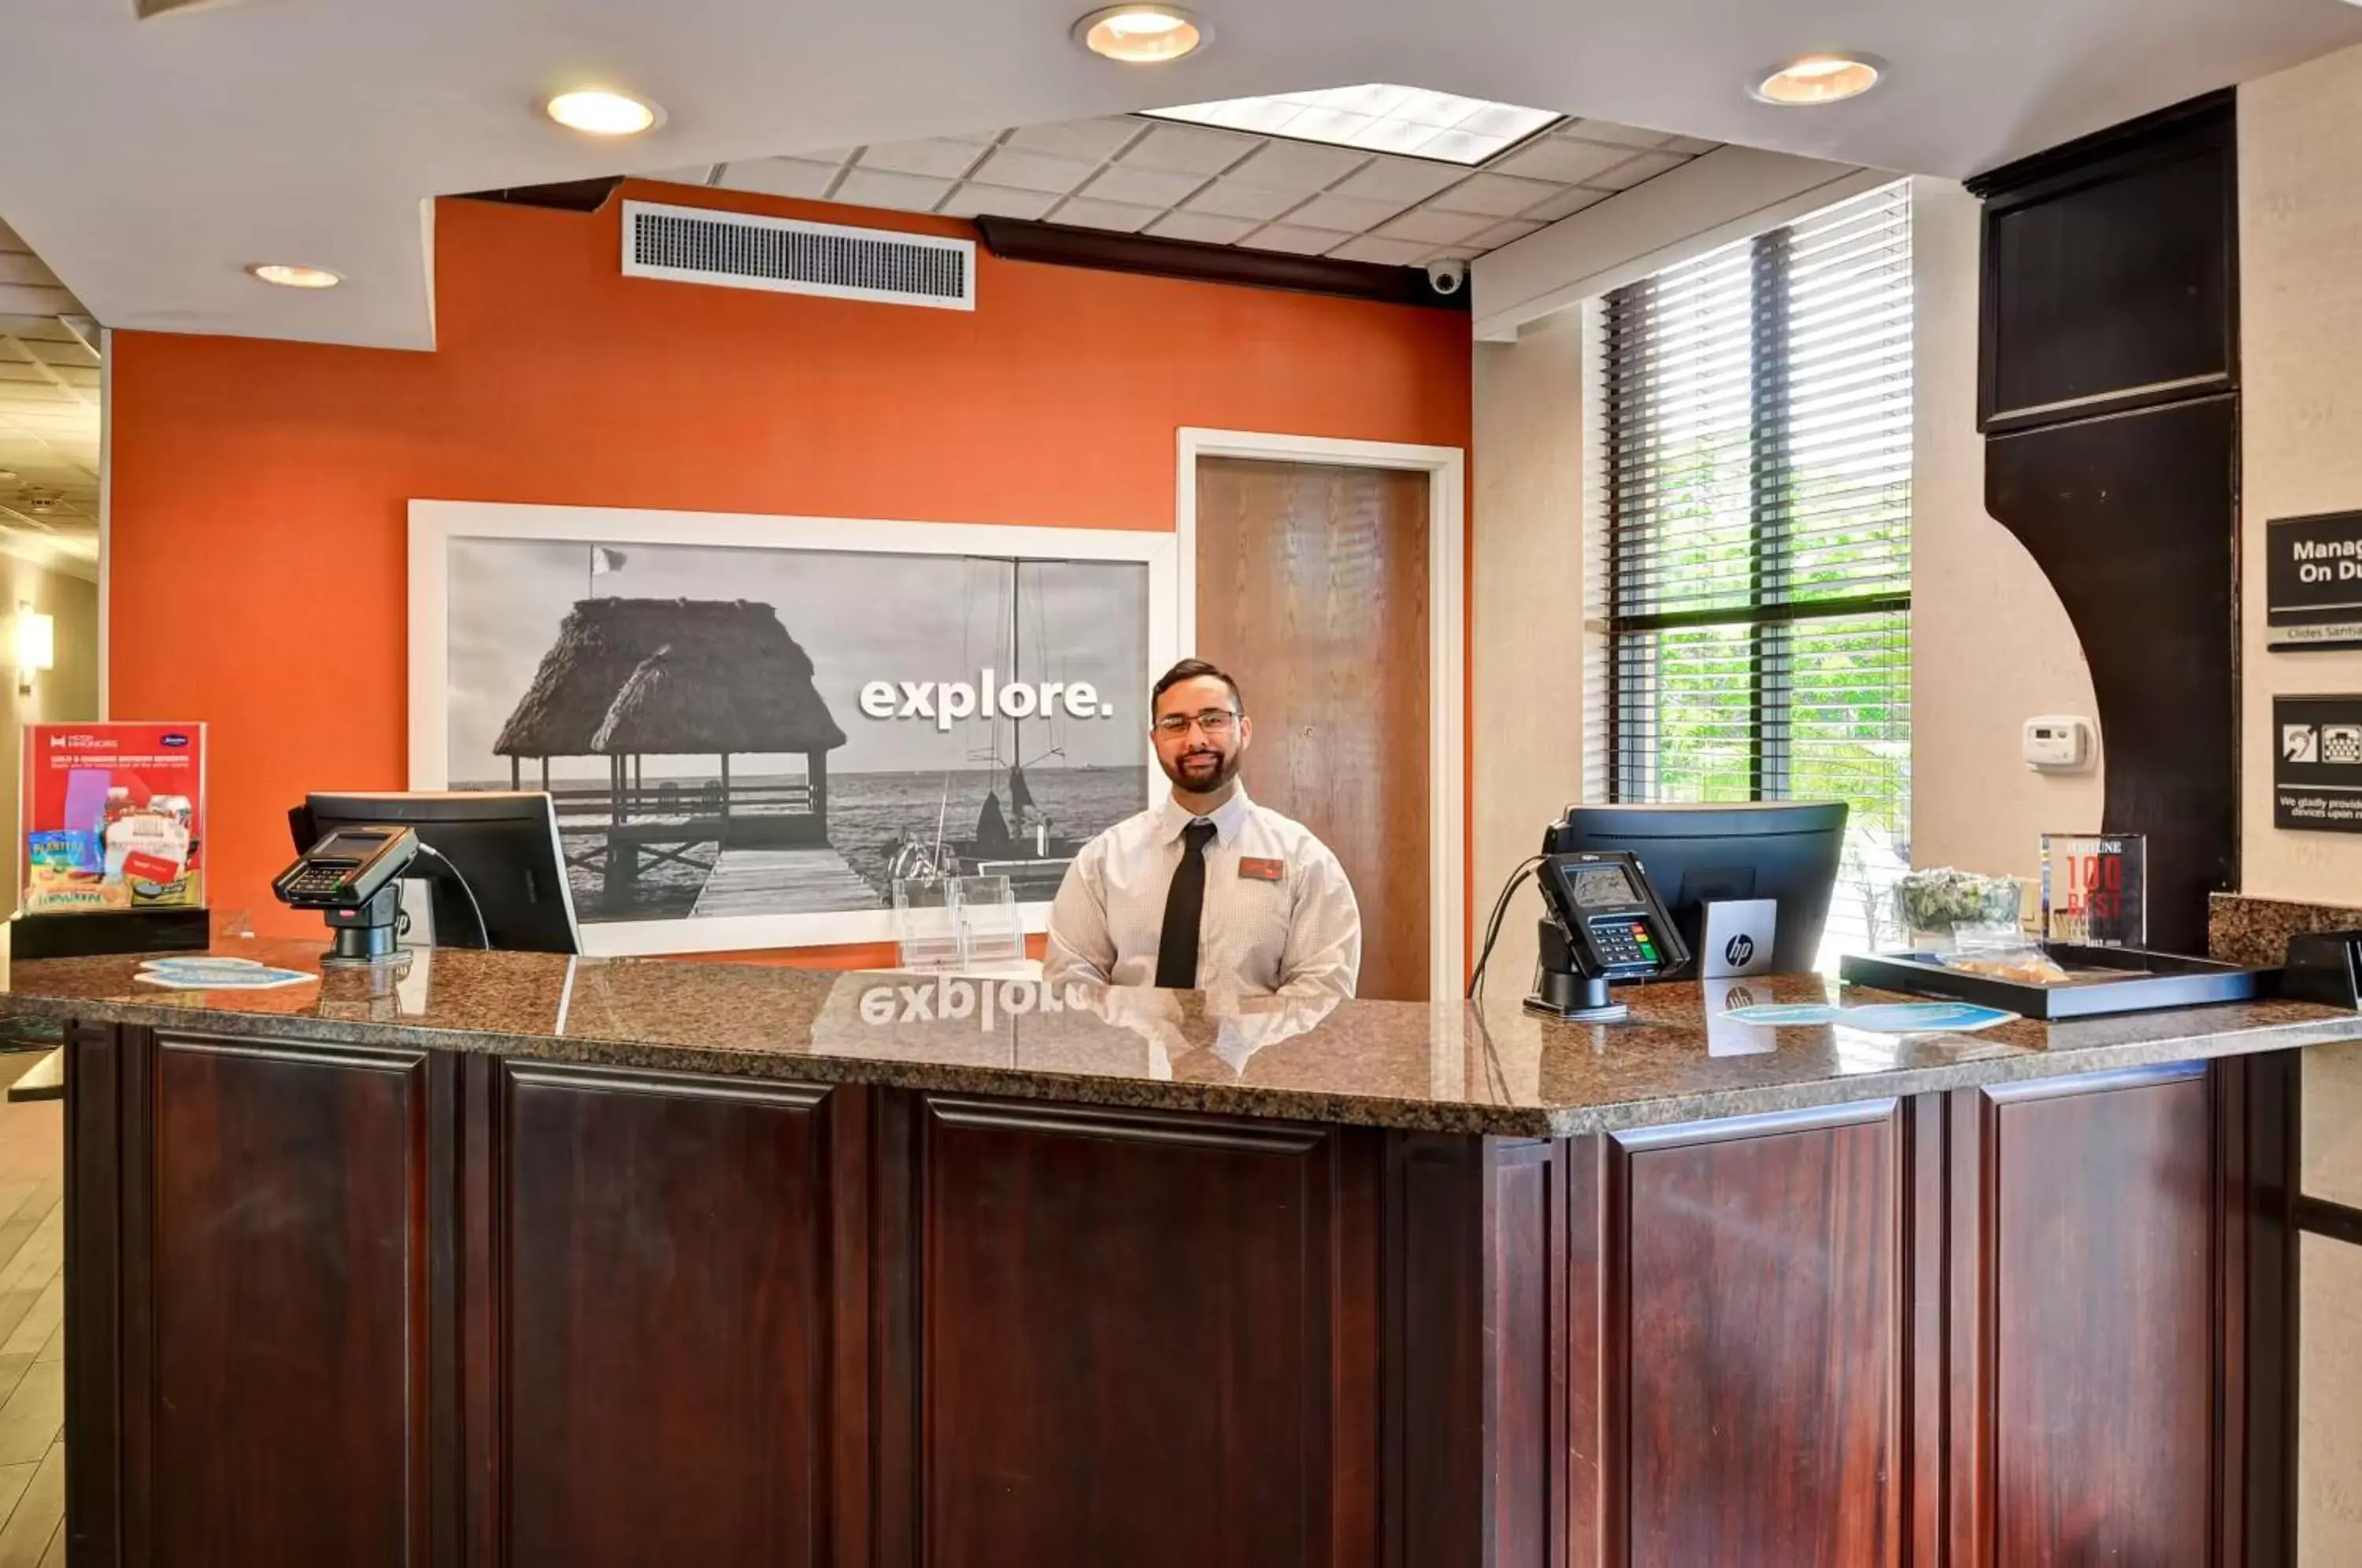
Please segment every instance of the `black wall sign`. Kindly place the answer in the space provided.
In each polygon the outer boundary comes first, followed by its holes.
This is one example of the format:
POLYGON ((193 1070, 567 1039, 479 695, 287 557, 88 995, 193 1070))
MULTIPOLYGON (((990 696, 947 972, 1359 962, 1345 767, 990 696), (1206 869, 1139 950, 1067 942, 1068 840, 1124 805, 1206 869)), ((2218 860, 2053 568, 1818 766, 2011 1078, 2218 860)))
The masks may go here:
POLYGON ((2271 520, 2266 529, 2267 644, 2274 648, 2362 647, 2362 512, 2271 520))
POLYGON ((2276 827, 2362 834, 2362 695, 2276 697, 2273 709, 2276 757, 2274 768, 2276 827))

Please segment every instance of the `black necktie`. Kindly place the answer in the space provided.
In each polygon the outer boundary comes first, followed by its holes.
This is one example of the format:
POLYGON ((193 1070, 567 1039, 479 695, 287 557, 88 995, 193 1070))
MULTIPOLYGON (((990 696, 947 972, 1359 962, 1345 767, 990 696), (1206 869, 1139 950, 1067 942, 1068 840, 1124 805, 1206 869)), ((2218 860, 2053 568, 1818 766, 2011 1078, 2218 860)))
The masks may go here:
POLYGON ((1158 988, 1184 989, 1196 988, 1199 949, 1199 933, 1206 882, 1205 848, 1217 834, 1214 823, 1201 820, 1190 823, 1184 829, 1184 850, 1169 888, 1160 936, 1155 982, 1158 988))

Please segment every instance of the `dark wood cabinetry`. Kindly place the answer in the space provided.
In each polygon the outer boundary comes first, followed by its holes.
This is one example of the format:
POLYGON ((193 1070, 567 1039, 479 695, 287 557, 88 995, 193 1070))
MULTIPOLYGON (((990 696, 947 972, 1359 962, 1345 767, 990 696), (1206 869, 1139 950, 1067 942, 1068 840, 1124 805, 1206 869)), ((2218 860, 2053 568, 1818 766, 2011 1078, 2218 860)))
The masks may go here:
POLYGON ((70 1522, 74 1560, 243 1568, 263 1562, 421 1565, 429 1559, 427 1314, 432 1286, 422 1212, 430 1132, 425 1053, 302 1049, 126 1031, 127 1050, 106 1035, 76 1035, 105 1102, 75 1105, 71 1217, 70 1522))
POLYGON ((823 1089, 502 1066, 482 1061, 502 1133, 468 1220, 487 1227, 493 1264, 472 1318, 495 1364, 501 1562, 602 1568, 678 1562, 705 1568, 799 1568, 832 1561, 831 1359, 838 1326, 833 1309, 831 1135, 850 1131, 833 1124, 823 1089))
POLYGON ((72 1542, 78 1564, 825 1564, 832 1568, 1056 1564, 1590 1568, 2237 1563, 2255 1501, 2241 1492, 2248 1408, 2240 1275, 2249 1201, 2227 1134, 2250 1061, 2068 1079, 1569 1140, 1484 1138, 562 1066, 468 1056, 180 1038, 127 1027, 72 1032, 72 1542))

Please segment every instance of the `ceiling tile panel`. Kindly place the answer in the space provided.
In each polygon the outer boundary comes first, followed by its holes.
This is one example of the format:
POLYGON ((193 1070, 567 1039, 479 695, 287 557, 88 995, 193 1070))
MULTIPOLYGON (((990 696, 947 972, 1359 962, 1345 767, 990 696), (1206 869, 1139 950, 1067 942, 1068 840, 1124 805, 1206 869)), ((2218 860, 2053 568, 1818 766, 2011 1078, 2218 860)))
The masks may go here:
POLYGON ((817 199, 825 196, 837 173, 839 165, 800 160, 773 158, 734 161, 723 165, 715 184, 722 188, 770 194, 817 199))
POLYGON ((1266 226, 1238 242, 1249 248, 1304 254, 1319 254, 1352 237, 1340 233, 1276 224, 1266 226))
POLYGON ((1002 146, 973 172, 973 177, 990 184, 1061 193, 1071 193, 1096 171, 1096 163, 1076 159, 1044 155, 1002 146))
POLYGON ((1467 171, 1457 167, 1418 159, 1380 156, 1334 186, 1336 194, 1393 201, 1398 206, 1429 197, 1467 177, 1467 171))
POLYGON ((1118 163, 1101 170, 1080 193, 1091 197, 1164 209, 1175 207, 1206 183, 1207 176, 1118 163))
POLYGON ((1328 253, 1337 259, 1388 265, 1412 265, 1424 258, 1429 248, 1422 243, 1364 234, 1341 245, 1328 253))
POLYGON ((1632 158, 1610 170, 1585 182, 1594 187, 1614 191, 1628 189, 1679 166, 1689 160, 1678 154, 1667 152, 1647 152, 1632 158))
POLYGON ((987 145, 943 138, 873 146, 862 149, 856 164, 861 169, 945 179, 961 178, 988 154, 987 145))
POLYGON ((1495 220, 1486 216, 1460 214, 1434 208, 1424 208, 1397 216, 1375 231, 1385 237, 1422 242, 1429 246, 1457 244, 1493 226, 1495 220))
POLYGON ((846 204, 910 211, 928 211, 952 191, 953 182, 857 167, 848 171, 834 192, 832 199, 846 204))
POLYGON ((1435 204, 1453 210, 1505 217, 1518 214, 1558 193, 1557 188, 1548 182, 1482 172, 1457 184, 1435 204))
POLYGON ((1155 222, 1147 231, 1159 237, 1220 245, 1233 244, 1257 226, 1253 219, 1218 216, 1187 211, 1168 214, 1155 222))
POLYGON ((1157 208, 1077 197, 1069 199, 1050 212, 1049 221, 1088 227, 1123 232, 1137 232, 1160 215, 1157 208))
POLYGON ((1130 118, 1106 118, 1017 127, 1007 134, 1005 146, 1053 155, 1098 161, 1110 158, 1128 142, 1139 137, 1146 127, 1142 121, 1130 118))
POLYGON ((1184 172, 1213 174, 1229 169, 1257 149, 1260 138, 1214 130, 1172 125, 1153 125, 1148 133, 1123 152, 1121 161, 1184 172))
POLYGON ((936 209, 943 214, 965 218, 989 215, 1025 219, 1041 219, 1059 199, 1056 194, 987 185, 975 181, 961 183, 936 209))
POLYGON ((1488 166, 1489 171, 1567 183, 1576 183, 1612 168, 1631 157, 1629 149, 1560 137, 1544 137, 1488 166))
POLYGON ((1520 219, 1510 219, 1472 236, 1468 243, 1481 251, 1493 249, 1513 242, 1545 226, 1541 223, 1520 219))
POLYGON ((1368 162, 1371 155, 1357 150, 1302 143, 1273 141, 1231 171, 1230 177, 1242 182, 1309 193, 1337 182, 1368 162))
POLYGON ((1193 196, 1184 204, 1185 210, 1261 220, 1273 219, 1307 199, 1307 193, 1248 184, 1234 177, 1223 177, 1193 196))
POLYGON ((1328 193, 1317 196, 1287 215, 1292 224, 1348 233, 1367 232, 1401 211, 1402 202, 1374 200, 1328 193))
POLYGON ((1574 214, 1607 198, 1612 193, 1583 187, 1569 187, 1518 215, 1548 222, 1553 222, 1574 214))
POLYGON ((1570 122, 1556 128, 1560 132, 1591 140, 1639 149, 1652 149, 1661 146, 1668 138, 1664 133, 1645 130, 1600 120, 1584 119, 1570 122))

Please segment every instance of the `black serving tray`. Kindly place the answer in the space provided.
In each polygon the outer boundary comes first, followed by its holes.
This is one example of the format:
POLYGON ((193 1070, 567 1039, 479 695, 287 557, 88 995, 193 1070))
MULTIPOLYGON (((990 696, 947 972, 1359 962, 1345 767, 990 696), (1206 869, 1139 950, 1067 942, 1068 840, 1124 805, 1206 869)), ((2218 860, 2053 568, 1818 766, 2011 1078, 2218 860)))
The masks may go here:
POLYGON ((1917 996, 1964 1002, 2014 1011, 2031 1019, 2053 1021, 2245 1000, 2275 994, 2279 970, 2249 968, 2191 956, 2130 948, 2047 943, 2043 951, 2076 977, 2065 983, 2045 985, 1979 975, 1949 967, 1925 953, 1844 955, 1839 976, 1844 982, 1917 996))

